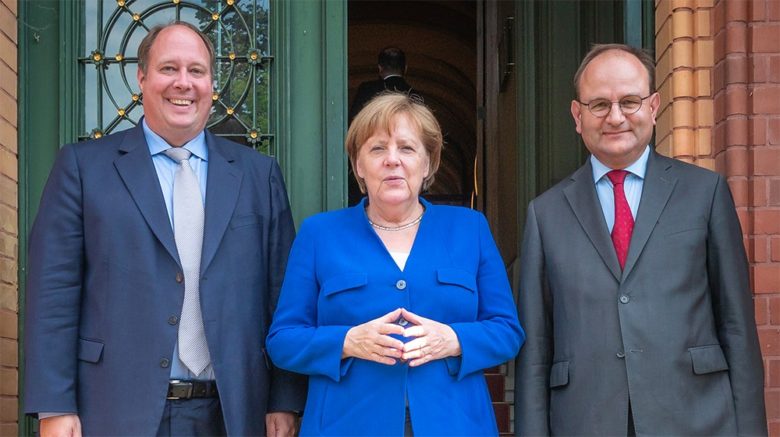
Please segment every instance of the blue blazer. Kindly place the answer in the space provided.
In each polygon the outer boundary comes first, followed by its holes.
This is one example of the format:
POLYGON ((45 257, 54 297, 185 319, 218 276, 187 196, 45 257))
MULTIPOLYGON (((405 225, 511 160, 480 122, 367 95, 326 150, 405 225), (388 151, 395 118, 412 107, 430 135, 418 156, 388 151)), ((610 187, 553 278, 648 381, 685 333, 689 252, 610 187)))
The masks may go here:
MULTIPOLYGON (((40 209, 31 234, 27 296, 25 404, 25 412, 78 412, 85 435, 156 435, 163 412, 184 289, 174 236, 149 150, 140 126, 92 141, 62 147, 43 194, 40 209)), ((281 173, 275 161, 248 148, 205 133, 209 156, 200 292, 206 335, 219 390, 226 429, 229 435, 265 435, 265 410, 296 410, 303 407, 305 382, 269 365, 263 350, 265 335, 277 299, 294 230, 281 173)))
POLYGON ((404 271, 399 269, 368 222, 363 201, 355 207, 313 216, 304 222, 293 246, 278 307, 271 327, 267 345, 272 360, 279 367, 309 375, 309 393, 301 430, 301 435, 403 435, 406 398, 408 402, 415 435, 497 435, 493 409, 482 370, 502 363, 516 356, 525 336, 519 324, 504 266, 483 214, 463 208, 433 205, 423 200, 426 210, 404 271), (439 360, 414 368, 402 363, 391 366, 355 358, 341 359, 345 335, 350 328, 381 316, 400 307, 451 326, 459 338, 463 356, 439 360))

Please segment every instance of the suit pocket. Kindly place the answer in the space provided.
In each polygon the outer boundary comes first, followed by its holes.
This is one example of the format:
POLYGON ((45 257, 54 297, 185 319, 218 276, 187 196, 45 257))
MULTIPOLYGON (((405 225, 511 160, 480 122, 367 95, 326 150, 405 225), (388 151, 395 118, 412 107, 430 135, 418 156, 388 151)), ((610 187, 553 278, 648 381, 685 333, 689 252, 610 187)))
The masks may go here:
POLYGON ((697 231, 702 232, 706 232, 707 229, 706 226, 698 226, 692 227, 688 226, 681 229, 671 230, 666 229, 663 235, 669 237, 670 236, 690 232, 697 231))
POLYGON ((258 225, 262 223, 262 216, 258 214, 251 213, 249 214, 243 214, 234 216, 230 221, 230 225, 231 229, 235 229, 247 226, 258 225))
POLYGON ((437 271, 437 278, 439 283, 459 286, 472 292, 476 292, 477 290, 476 278, 474 274, 465 270, 454 268, 439 268, 437 271))
POLYGON ((87 362, 96 363, 100 360, 104 346, 102 342, 91 340, 81 339, 80 337, 79 341, 78 354, 78 359, 87 362))
POLYGON ((694 347, 688 349, 691 357, 693 373, 699 375, 728 370, 729 367, 721 347, 718 345, 708 345, 706 346, 694 347))
POLYGON ((364 273, 349 273, 335 276, 326 280, 321 287, 321 292, 323 296, 330 296, 345 291, 362 287, 367 284, 367 275, 364 273))
POLYGON ((552 365, 550 370, 550 374, 549 387, 552 388, 564 386, 568 384, 569 380, 569 361, 563 361, 561 362, 557 362, 552 365))

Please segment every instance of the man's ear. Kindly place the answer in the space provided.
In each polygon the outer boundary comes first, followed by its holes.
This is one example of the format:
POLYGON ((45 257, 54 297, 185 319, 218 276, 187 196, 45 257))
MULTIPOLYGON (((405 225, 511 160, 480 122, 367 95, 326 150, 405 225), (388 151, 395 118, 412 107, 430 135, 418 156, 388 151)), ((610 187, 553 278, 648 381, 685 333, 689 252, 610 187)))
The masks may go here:
POLYGON ((143 85, 145 77, 145 75, 140 67, 137 70, 137 80, 141 93, 143 93, 143 85))
POLYGON ((650 106, 652 119, 654 126, 656 123, 656 118, 658 111, 660 107, 660 96, 658 92, 654 92, 652 96, 649 97, 648 102, 650 106))
POLYGON ((570 110, 575 123, 575 126, 577 133, 582 134, 582 121, 581 119, 582 115, 582 111, 581 104, 576 100, 572 100, 570 110))

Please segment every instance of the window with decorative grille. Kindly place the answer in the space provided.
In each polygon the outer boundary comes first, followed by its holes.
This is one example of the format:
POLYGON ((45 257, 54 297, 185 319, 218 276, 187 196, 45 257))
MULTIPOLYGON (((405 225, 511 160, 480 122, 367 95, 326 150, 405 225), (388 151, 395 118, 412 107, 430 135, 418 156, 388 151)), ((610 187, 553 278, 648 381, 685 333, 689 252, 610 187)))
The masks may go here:
POLYGON ((83 27, 80 40, 79 79, 82 86, 79 138, 83 140, 100 137, 136 125, 143 115, 143 98, 136 83, 137 47, 152 26, 180 20, 195 24, 212 40, 216 53, 213 105, 207 128, 213 133, 273 155, 275 151, 269 126, 270 82, 269 74, 272 57, 269 51, 269 0, 85 0, 83 10, 83 27))

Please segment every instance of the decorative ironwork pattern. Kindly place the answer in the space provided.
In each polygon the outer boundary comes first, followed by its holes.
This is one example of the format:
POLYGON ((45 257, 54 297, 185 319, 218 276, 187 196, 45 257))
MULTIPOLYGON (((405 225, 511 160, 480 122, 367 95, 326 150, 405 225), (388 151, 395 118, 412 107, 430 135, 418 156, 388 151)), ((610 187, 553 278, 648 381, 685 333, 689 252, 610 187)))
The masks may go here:
POLYGON ((82 88, 82 139, 95 138, 136 125, 143 114, 143 98, 136 82, 137 48, 143 38, 154 25, 168 23, 175 20, 187 21, 197 26, 212 40, 216 53, 213 105, 207 128, 214 133, 273 155, 273 136, 269 131, 269 67, 272 60, 269 51, 269 0, 86 0, 84 11, 84 30, 81 46, 83 55, 79 59, 82 88))

